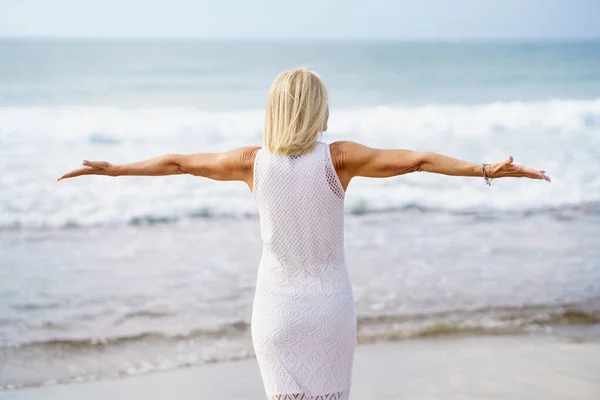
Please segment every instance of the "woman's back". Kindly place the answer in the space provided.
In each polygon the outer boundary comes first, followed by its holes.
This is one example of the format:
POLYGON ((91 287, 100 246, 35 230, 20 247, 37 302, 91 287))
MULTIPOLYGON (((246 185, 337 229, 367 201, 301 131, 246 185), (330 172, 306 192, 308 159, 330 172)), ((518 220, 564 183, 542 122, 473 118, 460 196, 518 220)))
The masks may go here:
POLYGON ((255 159, 254 178, 254 193, 261 220, 261 234, 263 241, 263 251, 265 256, 276 257, 277 261, 292 267, 310 267, 314 264, 325 265, 341 265, 344 261, 343 249, 344 191, 331 161, 329 146, 322 142, 318 142, 312 152, 297 156, 289 156, 273 154, 264 149, 259 150, 255 159))

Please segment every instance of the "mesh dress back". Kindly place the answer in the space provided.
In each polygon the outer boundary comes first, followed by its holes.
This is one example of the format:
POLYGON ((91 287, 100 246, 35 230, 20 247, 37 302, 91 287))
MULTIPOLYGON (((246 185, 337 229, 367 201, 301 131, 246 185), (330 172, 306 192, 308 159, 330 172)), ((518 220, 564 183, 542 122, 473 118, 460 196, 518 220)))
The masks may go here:
POLYGON ((268 400, 348 400, 350 391, 356 338, 356 312, 351 284, 344 255, 344 191, 332 163, 329 145, 319 141, 312 152, 297 156, 277 155, 263 148, 258 151, 255 159, 253 192, 259 212, 263 250, 258 270, 251 322, 252 341, 268 400))

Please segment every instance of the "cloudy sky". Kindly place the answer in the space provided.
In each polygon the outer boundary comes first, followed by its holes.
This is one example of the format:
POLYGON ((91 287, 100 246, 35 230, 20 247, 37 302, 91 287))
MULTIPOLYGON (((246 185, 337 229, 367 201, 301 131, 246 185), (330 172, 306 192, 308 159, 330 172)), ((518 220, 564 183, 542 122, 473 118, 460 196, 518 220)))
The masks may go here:
POLYGON ((600 0, 296 0, 95 0, 0 0, 0 36, 105 37, 210 38, 258 38, 281 39, 295 38, 366 39, 487 39, 600 38, 600 0))

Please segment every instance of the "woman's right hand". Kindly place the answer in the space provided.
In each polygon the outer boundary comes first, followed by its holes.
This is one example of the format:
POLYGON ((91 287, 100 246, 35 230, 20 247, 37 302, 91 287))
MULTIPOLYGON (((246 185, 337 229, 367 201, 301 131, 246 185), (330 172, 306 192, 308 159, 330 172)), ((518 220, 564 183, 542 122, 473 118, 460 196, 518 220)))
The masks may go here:
POLYGON ((57 179, 57 181, 64 179, 71 178, 83 175, 102 175, 113 176, 113 166, 111 163, 104 161, 92 161, 84 160, 82 164, 85 167, 81 167, 68 172, 57 179))

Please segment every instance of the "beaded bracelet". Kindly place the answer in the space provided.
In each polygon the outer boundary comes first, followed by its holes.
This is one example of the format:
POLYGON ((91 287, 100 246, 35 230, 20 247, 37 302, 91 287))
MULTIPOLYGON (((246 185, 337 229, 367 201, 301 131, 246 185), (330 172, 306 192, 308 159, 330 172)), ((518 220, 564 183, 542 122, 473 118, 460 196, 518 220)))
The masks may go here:
POLYGON ((490 165, 491 164, 483 163, 482 166, 482 175, 485 181, 488 186, 492 186, 491 185, 492 178, 489 177, 486 172, 486 167, 489 167, 490 165))

